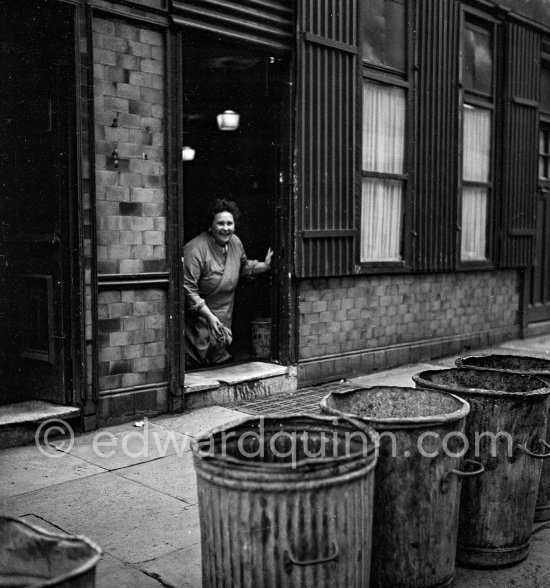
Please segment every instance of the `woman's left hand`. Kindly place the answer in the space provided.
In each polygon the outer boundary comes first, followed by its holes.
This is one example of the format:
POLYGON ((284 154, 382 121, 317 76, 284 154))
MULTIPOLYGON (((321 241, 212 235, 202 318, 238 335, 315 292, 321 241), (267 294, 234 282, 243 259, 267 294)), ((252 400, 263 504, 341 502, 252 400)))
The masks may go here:
POLYGON ((269 248, 264 261, 266 269, 269 269, 270 267, 273 254, 273 251, 270 246, 269 248))

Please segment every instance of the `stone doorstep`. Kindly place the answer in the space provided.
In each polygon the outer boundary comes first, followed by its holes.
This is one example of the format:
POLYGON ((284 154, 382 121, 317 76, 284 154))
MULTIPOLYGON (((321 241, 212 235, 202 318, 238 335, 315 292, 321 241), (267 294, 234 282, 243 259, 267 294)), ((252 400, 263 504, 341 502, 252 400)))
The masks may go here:
POLYGON ((66 421, 80 416, 81 412, 80 408, 54 404, 46 401, 36 400, 27 401, 0 406, 0 449, 24 444, 34 440, 39 424, 52 419, 66 421))
POLYGON ((289 393, 296 389, 297 383, 295 369, 266 362, 255 361, 236 365, 226 366, 186 373, 185 378, 185 399, 187 408, 198 408, 215 404, 224 405, 246 398, 252 398, 289 393))
POLYGON ((62 419, 74 418, 80 416, 81 410, 76 407, 57 405, 49 402, 37 400, 28 401, 0 406, 0 427, 25 423, 39 423, 53 418, 62 419))

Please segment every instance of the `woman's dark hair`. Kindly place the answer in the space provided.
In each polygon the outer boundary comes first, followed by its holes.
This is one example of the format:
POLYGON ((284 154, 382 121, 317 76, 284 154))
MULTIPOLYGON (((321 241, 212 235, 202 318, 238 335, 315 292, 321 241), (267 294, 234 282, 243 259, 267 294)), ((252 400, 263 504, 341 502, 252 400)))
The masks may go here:
POLYGON ((221 212, 228 212, 232 214, 236 225, 240 217, 240 211, 237 204, 233 201, 224 199, 215 199, 211 204, 209 211, 209 222, 208 226, 211 226, 215 216, 221 212))

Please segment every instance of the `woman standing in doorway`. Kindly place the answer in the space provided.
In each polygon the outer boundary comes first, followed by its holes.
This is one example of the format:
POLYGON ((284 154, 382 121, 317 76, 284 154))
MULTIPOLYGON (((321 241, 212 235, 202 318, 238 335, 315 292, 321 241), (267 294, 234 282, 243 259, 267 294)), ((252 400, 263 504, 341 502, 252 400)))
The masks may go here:
POLYGON ((231 358, 226 348, 232 343, 231 323, 234 303, 234 294, 240 276, 260 274, 269 270, 273 253, 270 247, 264 261, 248 260, 241 241, 234 233, 240 214, 237 204, 229 200, 220 199, 215 201, 210 209, 208 230, 200 234, 184 246, 184 288, 186 312, 185 317, 186 368, 225 363, 231 358))

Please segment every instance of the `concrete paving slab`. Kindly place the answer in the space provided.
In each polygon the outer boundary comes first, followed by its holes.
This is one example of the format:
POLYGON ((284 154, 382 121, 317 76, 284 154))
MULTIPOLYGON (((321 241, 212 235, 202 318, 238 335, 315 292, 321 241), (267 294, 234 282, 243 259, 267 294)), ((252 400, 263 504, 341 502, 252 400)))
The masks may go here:
POLYGON ((0 469, 3 473, 0 477, 0 499, 33 491, 69 481, 83 478, 104 472, 104 469, 89 463, 79 458, 63 452, 53 451, 49 448, 42 445, 38 448, 35 444, 22 447, 5 449, 0 451, 0 469))
POLYGON ((181 548, 188 547, 200 541, 200 533, 198 507, 188 505, 177 499, 110 472, 72 481, 48 488, 5 499, 0 502, 0 513, 16 516, 34 514, 73 534, 81 534, 90 538, 113 556, 127 563, 136 563, 153 559, 181 548))
POLYGON ((97 566, 96 577, 96 588, 163 588, 164 584, 136 568, 117 559, 109 554, 105 554, 97 566))
POLYGON ((346 382, 355 385, 366 386, 393 386, 416 387, 412 379, 412 375, 421 371, 433 369, 441 369, 442 365, 437 365, 433 363, 422 363, 418 364, 410 364, 393 369, 376 372, 362 376, 351 378, 346 382))
POLYGON ((100 467, 106 470, 115 470, 180 452, 188 450, 190 443, 189 437, 155 423, 146 418, 141 421, 135 421, 144 425, 137 428, 133 422, 112 427, 105 428, 74 437, 74 445, 70 446, 67 438, 52 441, 51 445, 63 451, 68 451, 73 455, 89 463, 100 467))
POLYGON ((140 568, 150 573, 154 574, 167 586, 172 586, 180 588, 201 588, 202 584, 201 551, 201 546, 200 543, 171 553, 146 563, 140 564, 140 568))
POLYGON ((550 357, 550 336, 546 335, 542 336, 521 340, 515 340, 501 344, 499 347, 503 349, 512 349, 521 352, 520 354, 534 354, 541 355, 543 357, 550 357))
POLYGON ((174 415, 163 417, 156 417, 150 421, 157 425, 191 437, 196 437, 205 433, 212 429, 233 421, 242 419, 248 415, 238 411, 219 406, 212 406, 199 409, 180 415, 174 415))
MULTIPOLYGON (((98 563, 96 569, 96 588, 112 588, 116 586, 118 588, 161 588, 162 584, 134 567, 124 563, 107 553, 103 552, 102 558, 98 563)), ((34 515, 28 515, 21 518, 32 524, 37 526, 47 531, 55 533, 60 532, 67 533, 66 529, 59 529, 47 521, 34 515)))
POLYGON ((193 465, 192 452, 188 451, 180 455, 174 455, 161 459, 117 470, 116 474, 144 485, 179 499, 189 504, 196 504, 198 500, 197 493, 197 486, 195 470, 193 465))

